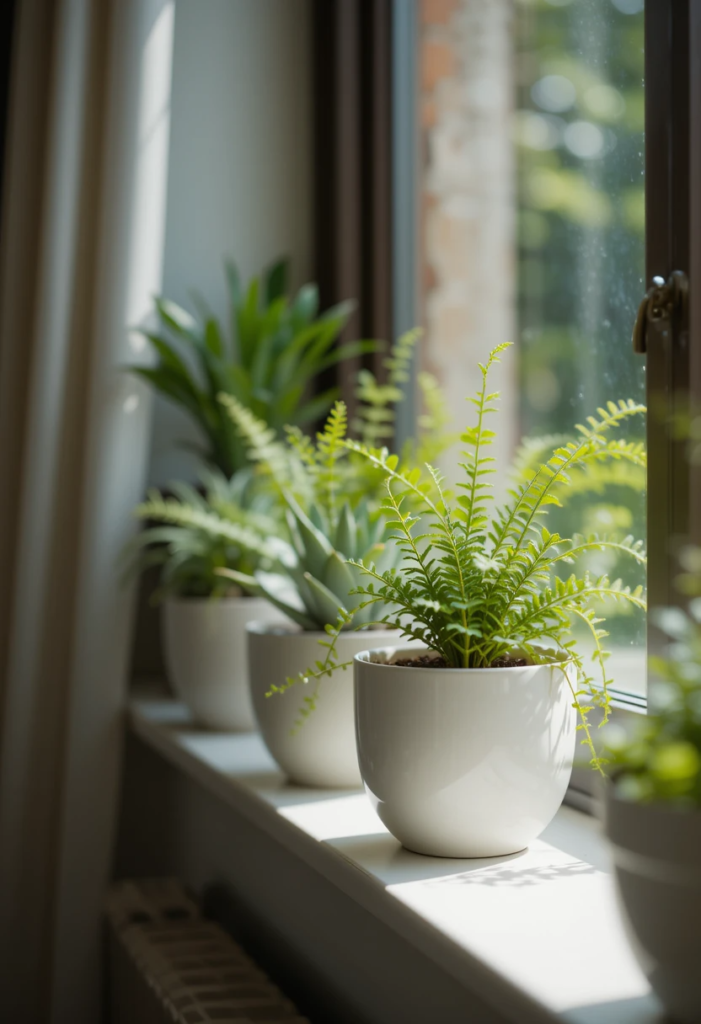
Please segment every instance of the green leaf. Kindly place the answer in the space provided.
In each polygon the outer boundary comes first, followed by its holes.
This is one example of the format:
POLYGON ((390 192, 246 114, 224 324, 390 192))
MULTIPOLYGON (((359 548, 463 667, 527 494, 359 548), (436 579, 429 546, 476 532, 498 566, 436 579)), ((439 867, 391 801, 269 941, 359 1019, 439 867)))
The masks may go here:
POLYGON ((339 614, 346 611, 343 601, 308 571, 303 576, 309 588, 313 605, 314 615, 318 628, 322 629, 328 624, 332 624, 337 621, 339 614))
POLYGON ((237 335, 240 358, 243 366, 250 368, 260 336, 259 291, 259 280, 254 278, 250 283, 244 299, 237 312, 237 335))
POLYGON ((350 568, 335 550, 334 550, 325 563, 321 579, 328 590, 338 598, 343 607, 347 607, 349 595, 355 584, 355 580, 350 568))
POLYGON ((173 346, 169 344, 166 340, 155 334, 144 331, 141 332, 158 354, 162 365, 166 368, 172 370, 180 375, 183 379, 183 384, 188 383, 194 387, 192 376, 189 368, 182 359, 173 346))
POLYGON ((189 381, 178 372, 164 366, 158 367, 148 367, 132 366, 129 371, 148 382, 154 389, 177 403, 185 406, 203 422, 205 416, 204 396, 195 390, 189 381))
POLYGON ((224 346, 218 322, 213 317, 206 320, 205 331, 205 345, 209 352, 218 358, 222 358, 224 354, 224 346))
POLYGON ((292 418, 292 422, 302 425, 316 421, 327 412, 339 395, 339 390, 336 386, 321 393, 306 403, 297 410, 292 418))
POLYGON ((317 286, 313 284, 307 284, 300 289, 292 305, 292 319, 296 329, 311 322, 317 314, 319 305, 318 292, 317 286))
POLYGON ((290 584, 290 580, 285 576, 270 573, 258 572, 256 578, 260 594, 305 630, 314 630, 317 626, 316 621, 308 614, 299 598, 297 590, 290 584))
POLYGON ((238 269, 233 261, 229 260, 225 260, 225 270, 229 292, 231 305, 236 309, 242 304, 242 289, 240 275, 238 269))
POLYGON ((285 257, 273 264, 266 274, 265 287, 265 303, 269 305, 279 299, 286 296, 289 267, 289 260, 285 257))
POLYGON ((652 752, 650 763, 650 770, 653 776, 664 782, 674 782, 696 777, 701 771, 701 751, 692 743, 686 740, 669 742, 660 746, 652 752))
POLYGON ((302 510, 292 495, 288 493, 285 497, 287 505, 292 517, 303 547, 303 567, 314 576, 319 577, 323 576, 323 569, 328 557, 334 552, 331 543, 302 510))
POLYGON ((334 547, 337 551, 348 557, 357 557, 357 547, 358 531, 356 521, 348 501, 343 504, 340 512, 336 531, 336 535, 333 541, 334 547))
POLYGON ((162 322, 175 333, 191 340, 197 338, 197 321, 184 309, 170 300, 163 298, 155 298, 156 309, 162 322))

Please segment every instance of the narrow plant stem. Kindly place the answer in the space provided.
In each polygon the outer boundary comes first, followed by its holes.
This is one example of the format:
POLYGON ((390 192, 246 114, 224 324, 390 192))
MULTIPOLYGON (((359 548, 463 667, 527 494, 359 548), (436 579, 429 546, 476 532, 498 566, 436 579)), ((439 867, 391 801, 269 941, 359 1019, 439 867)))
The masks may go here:
POLYGON ((580 720, 580 725, 585 735, 585 742, 589 749, 592 755, 590 765, 597 770, 602 777, 606 777, 601 764, 601 760, 598 755, 592 738, 587 716, 582 706, 566 671, 563 670, 564 674, 573 699, 573 704, 576 710, 580 720))

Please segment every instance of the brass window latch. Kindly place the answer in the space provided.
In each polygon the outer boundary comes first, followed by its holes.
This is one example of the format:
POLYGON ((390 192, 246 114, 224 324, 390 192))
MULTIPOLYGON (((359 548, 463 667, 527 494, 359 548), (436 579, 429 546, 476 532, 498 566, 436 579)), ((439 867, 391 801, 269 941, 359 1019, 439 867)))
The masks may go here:
POLYGON ((648 330, 652 324, 653 330, 669 328, 676 318, 680 325, 685 322, 687 313, 688 283, 686 275, 682 271, 674 270, 666 282, 662 276, 655 276, 649 289, 640 304, 633 329, 632 342, 634 352, 640 354, 647 353, 648 330))

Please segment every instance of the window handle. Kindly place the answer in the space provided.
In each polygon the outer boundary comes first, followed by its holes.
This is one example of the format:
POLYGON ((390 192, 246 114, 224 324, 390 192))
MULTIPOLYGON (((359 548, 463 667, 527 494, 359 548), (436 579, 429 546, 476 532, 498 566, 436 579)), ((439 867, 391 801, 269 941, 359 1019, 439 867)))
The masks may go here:
POLYGON ((688 279, 682 271, 674 270, 666 282, 662 276, 653 277, 651 286, 640 304, 633 329, 632 340, 634 353, 643 354, 647 352, 647 340, 649 325, 654 325, 654 329, 670 326, 676 316, 681 324, 685 321, 688 292, 688 279))

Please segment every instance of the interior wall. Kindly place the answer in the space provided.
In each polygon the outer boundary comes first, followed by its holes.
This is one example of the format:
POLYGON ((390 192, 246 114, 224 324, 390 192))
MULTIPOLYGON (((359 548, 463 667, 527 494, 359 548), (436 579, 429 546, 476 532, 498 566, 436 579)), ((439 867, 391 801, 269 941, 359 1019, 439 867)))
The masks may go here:
MULTIPOLYGON (((199 292, 218 316, 225 317, 227 305, 222 259, 231 255, 246 279, 280 255, 287 254, 293 259, 293 285, 309 279, 312 265, 312 217, 310 0, 176 0, 171 129, 163 294, 192 310, 191 291, 199 292)), ((196 441, 197 435, 183 414, 166 401, 157 400, 154 413, 149 482, 159 486, 174 478, 192 478, 196 469, 193 456, 173 446, 174 441, 196 441)))

